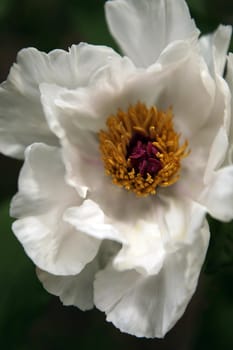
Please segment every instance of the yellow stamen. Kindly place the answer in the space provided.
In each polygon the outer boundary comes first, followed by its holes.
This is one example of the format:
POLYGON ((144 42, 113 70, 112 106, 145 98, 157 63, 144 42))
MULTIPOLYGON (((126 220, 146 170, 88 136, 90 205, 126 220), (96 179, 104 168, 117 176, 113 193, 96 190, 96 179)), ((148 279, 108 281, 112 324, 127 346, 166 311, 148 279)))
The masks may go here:
POLYGON ((166 112, 157 110, 155 106, 148 108, 145 104, 138 102, 135 106, 130 106, 126 112, 119 109, 116 114, 109 116, 106 123, 108 128, 107 132, 103 130, 99 131, 100 149, 105 168, 106 174, 112 177, 113 183, 135 193, 139 196, 146 196, 150 194, 156 194, 157 187, 167 187, 177 182, 179 178, 181 167, 181 160, 189 154, 187 141, 181 146, 179 146, 180 135, 174 131, 173 122, 173 113, 170 107, 166 112), (151 142, 158 152, 156 154, 156 158, 161 164, 161 169, 153 176, 148 172, 144 176, 133 167, 128 152, 130 143, 135 134, 145 138, 151 142))

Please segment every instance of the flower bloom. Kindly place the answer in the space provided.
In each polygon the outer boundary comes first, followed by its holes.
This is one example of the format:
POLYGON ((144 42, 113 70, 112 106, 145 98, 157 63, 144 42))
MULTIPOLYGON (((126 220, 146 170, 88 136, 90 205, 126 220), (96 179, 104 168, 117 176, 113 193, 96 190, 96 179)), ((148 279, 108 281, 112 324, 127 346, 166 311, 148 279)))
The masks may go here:
POLYGON ((68 52, 56 50, 46 54, 31 48, 22 50, 6 81, 0 86, 0 150, 7 155, 25 159, 19 178, 19 190, 11 203, 11 214, 17 219, 13 225, 13 231, 36 266, 38 276, 46 289, 59 297, 65 305, 75 305, 84 310, 96 307, 105 312, 109 321, 122 331, 141 337, 163 337, 182 315, 195 290, 209 241, 209 228, 205 216, 207 212, 219 220, 227 221, 233 219, 233 136, 232 121, 233 55, 228 56, 227 79, 223 78, 231 32, 231 27, 220 26, 213 35, 200 37, 184 0, 113 0, 106 2, 106 15, 109 28, 125 55, 121 56, 110 48, 83 44, 72 46, 68 52))

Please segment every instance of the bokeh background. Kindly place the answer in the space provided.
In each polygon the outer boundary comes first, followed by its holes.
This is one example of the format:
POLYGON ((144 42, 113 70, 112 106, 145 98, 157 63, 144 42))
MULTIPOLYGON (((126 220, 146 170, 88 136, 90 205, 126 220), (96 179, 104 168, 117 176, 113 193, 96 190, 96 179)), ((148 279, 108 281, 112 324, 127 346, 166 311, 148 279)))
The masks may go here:
MULTIPOLYGON (((56 350, 73 348, 78 350, 98 348, 103 349, 142 350, 153 349, 159 350, 166 349, 193 350, 216 349, 233 350, 233 223, 223 224, 209 218, 212 234, 211 242, 206 261, 202 271, 198 288, 184 316, 163 340, 152 340, 140 339, 121 333, 105 320, 105 316, 97 310, 84 313, 73 307, 63 307, 57 297, 51 296, 42 288, 35 275, 34 267, 11 232, 11 222, 8 213, 10 197, 17 191, 17 178, 22 163, 0 155, 0 319, 0 349, 15 350, 56 350)), ((103 0, 0 0, 0 82, 6 79, 10 67, 15 60, 17 52, 24 47, 33 46, 46 52, 57 47, 66 49, 74 43, 85 42, 108 45, 117 48, 108 32, 104 17, 103 0)), ((233 0, 189 0, 188 2, 193 17, 203 33, 211 32, 220 23, 233 25, 233 0)))

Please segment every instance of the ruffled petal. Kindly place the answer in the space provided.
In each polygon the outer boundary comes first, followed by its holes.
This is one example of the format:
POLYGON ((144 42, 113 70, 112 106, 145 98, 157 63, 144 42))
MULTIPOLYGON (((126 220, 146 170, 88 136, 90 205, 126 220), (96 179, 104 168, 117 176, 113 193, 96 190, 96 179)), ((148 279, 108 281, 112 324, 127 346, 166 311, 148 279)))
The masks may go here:
MULTIPOLYGON (((84 131, 87 130, 97 133, 103 126, 107 116, 118 108, 118 97, 120 93, 123 99, 123 91, 124 84, 137 73, 136 69, 132 63, 128 58, 120 56, 111 60, 108 65, 99 70, 86 87, 74 89, 66 89, 55 85, 47 84, 41 84, 40 89, 42 97, 42 101, 47 120, 51 128, 58 137, 64 137, 65 134, 72 143, 76 144, 78 141, 76 134, 77 129, 84 131), (103 104, 105 109, 103 111, 103 104)), ((124 99, 127 103, 127 95, 124 99)))
MULTIPOLYGON (((162 67, 162 71, 165 71, 163 77, 157 83, 157 91, 159 91, 154 102, 159 109, 165 110, 171 106, 174 113, 174 122, 176 130, 182 134, 183 139, 188 139, 189 142, 192 143, 192 139, 209 119, 214 104, 215 90, 214 82, 208 71, 208 69, 205 63, 199 53, 196 45, 191 42, 186 44, 180 43, 175 45, 171 45, 171 49, 167 53, 165 62, 169 62, 170 63, 162 67), (183 54, 183 60, 179 60, 177 64, 172 71, 172 55, 180 50, 183 54), (186 46, 186 53, 183 52, 186 46)), ((164 61, 163 54, 159 60, 164 61)))
MULTIPOLYGON (((206 136, 208 130, 202 126, 209 122, 214 102, 215 92, 214 83, 203 60, 199 55, 197 45, 190 42, 177 42, 166 49, 160 57, 157 63, 147 69, 138 69, 126 58, 116 58, 107 66, 98 73, 87 87, 70 90, 47 84, 40 85, 44 110, 49 124, 52 129, 61 140, 67 172, 67 179, 69 183, 76 187, 81 196, 79 188, 86 183, 86 192, 82 195, 85 197, 88 191, 96 190, 100 183, 99 179, 103 180, 103 165, 99 154, 97 133, 100 129, 104 129, 107 117, 116 113, 118 109, 127 110, 129 106, 135 104, 140 101, 145 103, 149 106, 156 105, 158 109, 166 110, 172 105, 175 117, 174 121, 176 130, 182 134, 183 140, 188 139, 192 150, 191 157, 199 158, 199 163, 203 175, 206 164, 211 143, 210 138, 206 136), (202 139, 205 143, 205 152, 203 152, 203 145, 198 138, 202 131, 202 139), (95 163, 96 173, 92 172, 91 167, 95 163), (88 168, 90 164, 90 171, 81 171, 88 168), (84 157, 88 162, 83 162, 84 157)), ((213 135, 215 136, 220 124, 212 120, 213 135)))
POLYGON ((202 53, 212 75, 218 74, 221 76, 223 75, 226 62, 227 53, 230 43, 232 31, 232 27, 228 26, 220 25, 214 33, 212 34, 202 36, 199 41, 202 53))
POLYGON ((229 131, 231 120, 231 97, 229 89, 224 79, 217 74, 215 77, 215 83, 212 96, 211 103, 209 106, 209 112, 202 126, 196 130, 189 141, 191 152, 190 154, 183 162, 181 178, 177 185, 182 193, 184 193, 195 200, 200 202, 201 201, 200 197, 202 192, 211 180, 212 174, 218 169, 225 164, 226 160, 227 152, 229 145, 229 131), (189 186, 191 182, 193 186, 189 186))
POLYGON ((103 184, 98 193, 94 192, 89 195, 90 199, 85 200, 81 206, 76 208, 69 208, 64 215, 64 220, 68 222, 78 230, 80 229, 87 234, 101 240, 107 239, 121 243, 122 247, 118 254, 113 260, 114 267, 118 270, 134 269, 143 274, 151 275, 159 272, 162 267, 166 253, 171 250, 174 251, 179 248, 180 242, 190 242, 193 238, 186 235, 189 229, 194 230, 193 226, 194 221, 191 217, 195 216, 195 225, 199 225, 205 215, 203 208, 197 216, 197 208, 188 200, 184 198, 180 198, 170 191, 164 196, 159 194, 154 198, 148 198, 137 200, 134 194, 129 193, 111 184, 103 184), (193 209, 190 209, 190 204, 193 209))
MULTIPOLYGON (((14 83, 8 81, 0 86, 0 150, 3 154, 17 158, 23 159, 25 148, 29 145, 35 142, 43 142, 50 145, 57 145, 58 141, 48 128, 40 102, 38 94, 29 95, 29 91, 25 91, 25 86, 16 87, 14 83)), ((24 85, 28 85, 26 81, 24 85)), ((11 76, 14 74, 11 71, 11 76)), ((24 84, 20 82, 22 86, 24 84)))
POLYGON ((113 185, 105 183, 97 192, 93 192, 89 195, 103 212, 112 228, 116 231, 121 239, 122 248, 113 260, 113 264, 114 268, 121 271, 130 269, 134 269, 142 274, 153 275, 159 272, 163 265, 167 252, 178 250, 181 242, 186 242, 190 243, 194 238, 187 233, 196 231, 196 226, 199 228, 204 218, 205 212, 202 206, 196 205, 188 199, 173 191, 167 188, 166 191, 158 191, 155 197, 139 198, 135 198, 135 195, 113 185), (109 196, 110 191, 113 196, 109 196))
POLYGON ((233 162, 233 54, 231 53, 230 53, 228 58, 227 73, 226 79, 231 93, 231 121, 229 137, 229 147, 226 162, 227 160, 227 164, 232 164, 233 162))
POLYGON ((57 50, 51 51, 48 55, 33 48, 25 49, 19 52, 17 59, 17 64, 14 64, 10 71, 7 81, 0 86, 0 151, 6 155, 23 158, 25 148, 29 145, 35 142, 43 142, 50 145, 58 145, 58 140, 48 127, 40 101, 39 83, 52 83, 69 88, 74 88, 78 86, 85 86, 95 73, 116 55, 112 49, 105 47, 81 44, 77 46, 73 45, 68 52, 61 50, 57 50))
POLYGON ((107 314, 107 320, 111 322, 122 331, 140 337, 145 337, 149 338, 158 337, 163 337, 182 315, 196 288, 197 283, 201 267, 205 256, 209 238, 209 232, 207 222, 203 227, 199 227, 193 236, 195 237, 191 244, 181 245, 180 250, 167 255, 163 267, 157 275, 149 276, 142 275, 134 270, 120 271, 116 271, 111 265, 97 274, 94 287, 94 297, 96 306, 107 314))
POLYGON ((91 263, 87 264, 83 270, 77 275, 69 276, 61 276, 53 275, 44 271, 37 269, 37 275, 39 279, 42 283, 44 288, 50 293, 59 297, 63 304, 67 306, 71 305, 75 306, 84 311, 88 310, 93 308, 93 283, 95 275, 98 270, 99 266, 98 260, 94 259, 91 263))
POLYGON ((155 62, 163 50, 172 42, 198 36, 198 31, 193 21, 190 17, 189 11, 185 1, 181 0, 174 1, 172 0, 159 0, 155 1, 151 0, 136 1, 132 0, 116 0, 112 1, 107 1, 105 6, 107 22, 111 33, 118 43, 125 54, 132 59, 134 63, 138 66, 146 67, 155 62))
POLYGON ((77 230, 81 230, 87 234, 101 240, 105 239, 109 239, 121 242, 125 239, 119 234, 117 229, 112 226, 105 214, 101 209, 94 201, 88 199, 83 202, 81 206, 77 207, 68 208, 64 214, 64 220, 75 227, 77 230))
POLYGON ((100 248, 97 255, 91 262, 87 264, 84 268, 79 274, 73 275, 64 276, 58 275, 54 275, 44 271, 38 268, 36 269, 37 275, 39 279, 42 283, 45 289, 50 293, 54 295, 58 296, 64 305, 72 305, 77 307, 84 311, 93 308, 94 304, 93 299, 93 285, 95 276, 99 269, 105 268, 107 264, 111 261, 113 256, 119 251, 119 244, 113 241, 108 240, 104 240, 101 244, 100 248))
POLYGON ((218 83, 218 91, 216 95, 215 103, 216 107, 214 108, 212 117, 218 119, 219 119, 220 125, 215 137, 211 137, 211 127, 209 128, 210 136, 213 141, 211 146, 204 176, 204 184, 203 189, 200 194, 199 201, 201 203, 205 206, 207 211, 214 217, 223 221, 230 221, 233 217, 233 213, 232 204, 233 206, 232 187, 233 178, 232 167, 228 165, 233 163, 231 154, 232 150, 231 139, 232 109, 231 94, 228 86, 224 79, 216 75, 216 79, 218 83))
POLYGON ((213 174, 208 184, 203 192, 200 200, 206 207, 211 215, 215 218, 222 221, 229 221, 233 219, 233 166, 229 166, 221 169, 213 173, 213 174))
MULTIPOLYGON (((106 112, 101 110, 101 103, 107 103, 105 92, 110 94, 112 103, 115 95, 121 88, 122 83, 127 75, 131 74, 134 67, 131 62, 127 59, 122 58, 116 54, 102 69, 93 76, 88 87, 76 89, 67 89, 56 85, 48 84, 41 84, 40 88, 42 97, 42 101, 47 120, 50 127, 59 138, 62 145, 67 174, 67 180, 72 186, 76 186, 78 193, 85 198, 88 189, 97 187, 99 183, 103 178, 104 171, 102 162, 100 158, 99 149, 98 138, 97 134, 103 125, 106 118, 106 112), (102 96, 97 92, 100 88, 102 92, 102 96), (109 70, 109 66, 113 67, 113 72, 109 70), (95 165, 95 172, 91 171, 95 165)), ((112 108, 109 102, 108 108, 112 108)))
POLYGON ((66 209, 75 205, 81 205, 81 200, 76 191, 65 183, 65 171, 59 150, 42 144, 35 144, 27 148, 25 155, 26 159, 19 178, 19 191, 13 199, 11 206, 11 215, 19 219, 13 224, 13 230, 18 239, 23 245, 26 252, 36 265, 43 270, 56 275, 71 275, 79 273, 84 267, 89 262, 94 258, 98 251, 100 241, 86 235, 63 220, 63 216, 66 209))
POLYGON ((129 227, 122 227, 122 233, 126 236, 125 243, 123 243, 123 247, 114 259, 113 262, 115 269, 122 271, 134 269, 143 274, 155 274, 159 272, 163 265, 166 253, 163 245, 163 241, 161 237, 161 231, 156 223, 140 220, 136 220, 134 225, 129 225, 129 227))

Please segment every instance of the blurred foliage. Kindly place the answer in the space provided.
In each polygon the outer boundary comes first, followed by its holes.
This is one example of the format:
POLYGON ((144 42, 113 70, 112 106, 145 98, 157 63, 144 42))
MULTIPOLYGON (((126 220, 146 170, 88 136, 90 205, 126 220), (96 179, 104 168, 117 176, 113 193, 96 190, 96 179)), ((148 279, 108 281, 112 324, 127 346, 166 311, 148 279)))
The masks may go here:
POLYGON ((232 350, 233 346, 233 334, 232 330, 233 316, 233 222, 227 224, 219 222, 209 217, 209 222, 211 234, 210 244, 204 268, 205 273, 208 274, 205 291, 206 305, 204 310, 203 308, 202 319, 200 325, 199 333, 196 340, 196 349, 201 350, 209 349, 216 350, 222 349, 227 350, 232 350))
MULTIPOLYGON (((213 31, 217 28, 219 24, 226 24, 233 25, 233 1, 229 0, 186 0, 190 8, 190 11, 196 23, 202 34, 209 33, 213 31)), ((232 39, 230 48, 233 52, 233 41, 232 39)))
POLYGON ((23 37, 27 46, 34 46, 39 49, 48 51, 54 48, 62 47, 68 40, 68 44, 77 43, 80 41, 90 41, 94 44, 114 45, 113 41, 107 29, 107 26, 104 20, 104 0, 88 0, 84 1, 76 0, 49 0, 23 0, 19 1, 15 0, 1 0, 0 11, 0 33, 13 33, 18 37, 23 37))
POLYGON ((232 330, 233 318, 233 265, 231 264, 224 268, 214 274, 208 276, 205 281, 205 286, 204 293, 205 299, 205 304, 199 317, 199 330, 197 334, 193 350, 207 350, 205 349, 217 350, 221 349, 228 350, 233 350, 233 334, 232 330))
POLYGON ((203 269, 207 276, 206 278, 205 295, 206 304, 201 316, 199 332, 196 340, 195 349, 202 350, 210 349, 215 350, 223 349, 226 350, 232 350, 233 346, 233 334, 232 330, 233 314, 233 222, 229 223, 222 223, 210 217, 208 218, 211 234, 210 243, 205 263, 203 269))
POLYGON ((233 222, 229 223, 223 223, 216 220, 210 217, 208 218, 210 229, 211 234, 210 243, 210 248, 208 251, 205 264, 205 272, 209 274, 214 273, 222 272, 231 267, 233 267, 233 222))
MULTIPOLYGON (((25 350, 33 349, 56 350, 68 348, 74 346, 78 349, 90 349, 96 347, 115 349, 119 348, 126 349, 167 349, 176 348, 188 350, 192 348, 179 347, 175 344, 169 343, 169 334, 164 342, 143 341, 122 334, 104 322, 104 315, 92 311, 92 315, 80 313, 77 309, 62 308, 58 301, 55 306, 51 305, 51 299, 42 288, 35 275, 34 267, 11 232, 11 221, 8 214, 8 203, 2 200, 10 196, 16 191, 17 176, 21 163, 1 158, 5 175, 0 184, 2 202, 0 206, 0 221, 1 225, 0 238, 1 253, 0 258, 1 295, 0 304, 0 348, 10 350, 25 350)), ((59 47, 66 48, 74 43, 85 41, 95 44, 103 44, 117 48, 108 31, 104 16, 104 0, 4 0, 0 0, 0 20, 1 66, 5 64, 4 79, 16 53, 22 47, 33 46, 46 51, 59 47)), ((233 350, 233 334, 231 327, 233 320, 233 224, 224 224, 210 218, 211 239, 204 270, 206 277, 204 277, 204 304, 199 317, 199 328, 196 332, 196 336, 192 350, 216 349, 233 350)), ((233 0, 188 0, 191 12, 202 33, 212 32, 220 23, 233 24, 233 0)), ((179 340, 181 344, 185 341, 179 340)))
POLYGON ((34 266, 26 256, 21 246, 13 235, 11 229, 11 220, 8 215, 9 207, 9 201, 0 205, 0 215, 1 229, 0 240, 1 244, 0 265, 1 294, 0 303, 0 349, 18 350, 24 342, 27 334, 30 330, 33 320, 38 318, 38 315, 43 311, 49 300, 48 294, 44 292, 35 275, 34 266))
MULTIPOLYGON (((63 47, 64 43, 72 44, 80 41, 86 41, 95 44, 103 44, 115 47, 115 44, 108 31, 106 23, 104 19, 104 0, 67 0, 20 0, 0 0, 0 32, 9 34, 13 33, 18 37, 24 37, 26 46, 34 46, 39 49, 47 51, 59 47, 63 47)), ((215 29, 219 23, 233 23, 232 12, 233 14, 233 2, 229 0, 188 0, 191 12, 195 19, 198 26, 202 32, 209 32, 215 29)))

